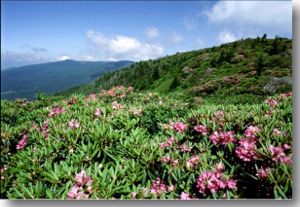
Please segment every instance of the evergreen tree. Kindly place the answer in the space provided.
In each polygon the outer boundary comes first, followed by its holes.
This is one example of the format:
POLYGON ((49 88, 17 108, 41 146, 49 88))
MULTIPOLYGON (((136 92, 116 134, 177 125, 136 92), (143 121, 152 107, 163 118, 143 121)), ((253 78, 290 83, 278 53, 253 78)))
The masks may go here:
POLYGON ((264 65, 264 60, 262 55, 260 55, 256 62, 256 72, 257 76, 260 76, 262 72, 264 65))
POLYGON ((158 80, 160 76, 159 75, 159 71, 157 67, 155 67, 152 74, 152 79, 154 80, 158 80))
POLYGON ((262 38, 264 40, 266 40, 267 36, 267 34, 265 33, 262 38))
POLYGON ((270 55, 274 55, 278 53, 279 52, 278 47, 278 38, 277 35, 272 44, 272 48, 271 48, 269 53, 270 55))
POLYGON ((180 85, 180 83, 176 75, 173 79, 169 88, 169 90, 172 90, 176 88, 180 85))

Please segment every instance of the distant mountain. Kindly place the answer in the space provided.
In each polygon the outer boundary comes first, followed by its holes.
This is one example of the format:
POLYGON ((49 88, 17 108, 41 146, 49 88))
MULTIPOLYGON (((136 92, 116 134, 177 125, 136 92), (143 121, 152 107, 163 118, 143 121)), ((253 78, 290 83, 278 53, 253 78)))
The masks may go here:
POLYGON ((56 92, 62 91, 75 86, 90 82, 105 72, 109 72, 117 70, 130 65, 134 62, 130 61, 119 61, 115 62, 111 61, 82 61, 67 60, 63 61, 54 62, 24 66, 15 68, 6 69, 1 71, 1 99, 10 99, 21 98, 34 99, 36 94, 42 92, 46 94, 52 94, 56 92))

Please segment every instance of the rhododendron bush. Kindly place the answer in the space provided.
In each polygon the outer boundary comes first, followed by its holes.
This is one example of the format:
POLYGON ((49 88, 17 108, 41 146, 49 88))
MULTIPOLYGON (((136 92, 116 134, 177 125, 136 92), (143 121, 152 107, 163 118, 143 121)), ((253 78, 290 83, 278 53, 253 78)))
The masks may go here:
POLYGON ((168 96, 161 96, 156 93, 137 93, 130 87, 118 86, 108 90, 99 91, 88 96, 76 95, 67 99, 57 99, 41 104, 37 101, 30 101, 20 104, 16 102, 1 101, 1 198, 20 199, 178 199, 186 200, 209 199, 271 198, 279 199, 292 198, 292 93, 280 94, 267 98, 259 104, 231 105, 215 105, 205 104, 196 106, 181 99, 168 96))

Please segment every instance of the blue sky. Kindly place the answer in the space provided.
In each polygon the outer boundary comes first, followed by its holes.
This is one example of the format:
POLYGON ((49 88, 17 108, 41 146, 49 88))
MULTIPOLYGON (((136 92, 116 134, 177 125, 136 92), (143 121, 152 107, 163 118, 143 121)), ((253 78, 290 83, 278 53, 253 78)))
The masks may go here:
POLYGON ((37 1, 3 1, 1 7, 1 68, 44 62, 68 59, 83 60, 132 60, 137 61, 151 59, 176 53, 178 51, 186 51, 213 46, 243 38, 261 36, 266 32, 270 38, 277 35, 292 38, 292 1, 246 1, 242 2, 234 1, 152 1, 131 2, 121 1, 53 1, 49 2, 37 1))

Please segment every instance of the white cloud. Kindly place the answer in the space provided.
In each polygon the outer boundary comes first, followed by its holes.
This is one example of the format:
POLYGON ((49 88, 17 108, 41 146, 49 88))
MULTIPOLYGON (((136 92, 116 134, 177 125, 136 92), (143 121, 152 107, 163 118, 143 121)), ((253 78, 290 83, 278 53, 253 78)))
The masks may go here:
POLYGON ((145 30, 145 32, 146 36, 150 39, 154 39, 158 37, 159 37, 160 33, 158 28, 154 27, 147 27, 145 30))
POLYGON ((210 11, 205 11, 204 13, 208 18, 210 22, 214 23, 218 23, 232 26, 236 26, 245 30, 249 30, 253 29, 263 31, 269 31, 273 33, 277 33, 281 32, 286 33, 292 31, 292 6, 291 1, 219 1, 214 5, 210 11))
POLYGON ((71 57, 69 55, 65 54, 62 55, 57 58, 58 61, 62 61, 71 59, 71 57))
POLYGON ((229 31, 224 30, 226 31, 221 31, 218 36, 218 41, 221 43, 225 43, 232 42, 238 39, 236 38, 238 37, 236 37, 229 31))
POLYGON ((183 39, 182 35, 178 34, 177 32, 173 32, 171 36, 170 40, 172 44, 178 44, 182 42, 183 40, 183 39))
POLYGON ((119 60, 123 59, 138 60, 145 60, 155 58, 160 56, 164 53, 164 49, 160 44, 155 44, 141 43, 138 39, 122 35, 117 35, 113 37, 107 37, 103 34, 93 30, 90 30, 86 32, 87 37, 91 42, 97 49, 105 53, 107 59, 119 60))
POLYGON ((8 51, 4 51, 6 52, 1 52, 1 69, 11 67, 16 67, 26 65, 41 63, 50 61, 50 58, 40 54, 32 52, 20 52, 8 51))
POLYGON ((94 56, 90 55, 83 55, 82 57, 81 55, 81 60, 86 61, 95 61, 96 60, 94 56))

